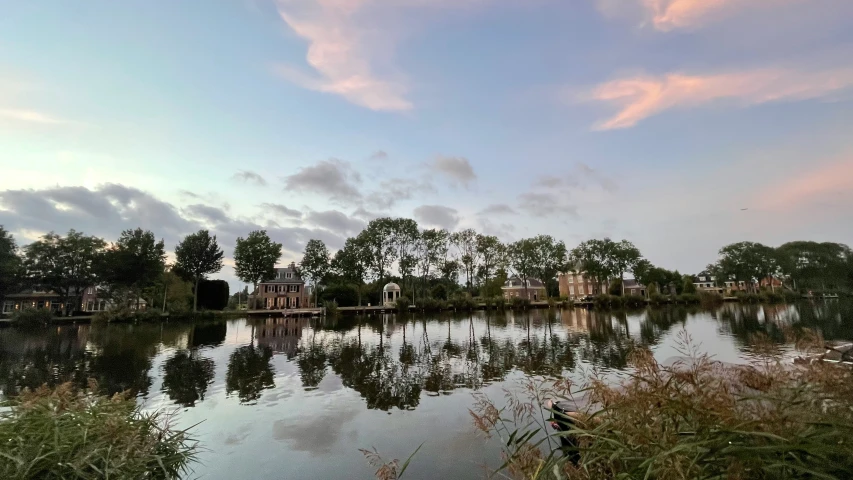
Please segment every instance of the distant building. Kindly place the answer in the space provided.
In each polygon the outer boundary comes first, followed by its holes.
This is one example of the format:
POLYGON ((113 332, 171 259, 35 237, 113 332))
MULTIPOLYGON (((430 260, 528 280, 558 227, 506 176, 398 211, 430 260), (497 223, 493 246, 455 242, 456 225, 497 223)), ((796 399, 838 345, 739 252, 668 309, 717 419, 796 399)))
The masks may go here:
POLYGON ((148 308, 148 304, 146 300, 142 298, 136 298, 131 294, 123 296, 125 298, 116 299, 115 296, 108 296, 105 288, 97 286, 92 286, 85 289, 82 296, 80 310, 87 312, 99 312, 112 310, 119 307, 124 306, 132 310, 144 310, 148 308))
POLYGON ((255 329, 255 336, 258 346, 269 347, 274 354, 285 354, 288 358, 292 358, 296 356, 303 330, 308 326, 308 318, 283 317, 266 318, 262 323, 254 323, 255 329))
POLYGON ((635 279, 623 279, 624 295, 633 295, 646 296, 646 286, 641 284, 635 279))
POLYGON ((308 296, 305 287, 305 282, 298 274, 295 264, 291 263, 289 267, 279 268, 275 268, 275 277, 271 280, 259 284, 257 296, 261 301, 264 308, 273 310, 297 308, 305 308, 310 305, 308 296))
POLYGON ((726 289, 717 285, 716 277, 707 271, 703 271, 693 276, 693 283, 697 290, 698 291, 715 292, 721 294, 725 293, 726 289))
POLYGON ((6 295, 2 306, 2 313, 6 315, 10 315, 14 312, 29 308, 40 309, 49 309, 55 312, 69 311, 73 309, 72 302, 67 301, 64 310, 59 293, 49 290, 28 289, 16 294, 10 294, 6 295))
POLYGON ((607 282, 602 282, 596 286, 595 281, 583 272, 570 272, 568 273, 561 273, 558 278, 559 286, 559 292, 561 297, 566 297, 572 300, 577 300, 590 295, 597 295, 603 293, 607 293, 609 286, 607 282))
POLYGON ((508 279, 502 288, 503 297, 508 300, 516 297, 529 299, 531 301, 539 301, 547 299, 547 294, 545 286, 539 279, 529 278, 524 282, 518 276, 513 276, 508 279))

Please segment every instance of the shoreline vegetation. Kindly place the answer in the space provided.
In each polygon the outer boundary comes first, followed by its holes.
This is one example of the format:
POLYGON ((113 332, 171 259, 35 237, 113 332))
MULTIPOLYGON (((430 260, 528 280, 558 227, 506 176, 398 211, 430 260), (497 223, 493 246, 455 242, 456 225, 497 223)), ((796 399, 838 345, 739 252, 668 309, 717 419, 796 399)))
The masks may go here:
POLYGON ((170 417, 161 411, 149 413, 140 410, 134 397, 127 392, 109 397, 96 394, 98 386, 91 381, 87 390, 77 390, 69 383, 50 388, 43 386, 33 391, 26 389, 19 395, 3 404, 3 409, 0 413, 0 478, 11 480, 40 479, 72 479, 133 478, 168 479, 184 478, 191 473, 199 445, 188 431, 174 428, 170 417))

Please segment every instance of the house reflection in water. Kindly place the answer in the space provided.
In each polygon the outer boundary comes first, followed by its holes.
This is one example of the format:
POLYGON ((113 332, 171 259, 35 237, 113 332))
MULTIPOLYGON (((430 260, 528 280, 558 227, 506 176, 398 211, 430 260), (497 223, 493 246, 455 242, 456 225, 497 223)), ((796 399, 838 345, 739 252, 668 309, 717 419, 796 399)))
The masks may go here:
POLYGON ((561 317, 562 323, 569 332, 589 332, 591 326, 591 322, 595 320, 592 318, 593 312, 584 308, 574 308, 561 311, 561 317))
POLYGON ((303 329, 308 326, 309 318, 287 317, 272 317, 255 324, 255 336, 258 346, 262 346, 270 348, 274 354, 285 354, 289 359, 296 355, 303 329))

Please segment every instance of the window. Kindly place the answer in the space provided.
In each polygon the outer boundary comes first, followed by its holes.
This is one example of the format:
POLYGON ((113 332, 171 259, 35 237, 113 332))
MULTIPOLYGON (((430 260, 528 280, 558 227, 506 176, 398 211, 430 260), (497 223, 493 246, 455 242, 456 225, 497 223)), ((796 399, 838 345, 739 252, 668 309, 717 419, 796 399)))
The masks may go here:
POLYGON ((90 287, 87 289, 87 293, 90 295, 92 295, 96 292, 93 291, 95 290, 94 287, 90 287))
POLYGON ((572 284, 569 288, 570 293, 571 295, 575 295, 576 291, 575 290, 575 286, 573 285, 572 284))
POLYGON ((286 272, 285 274, 285 278, 288 279, 294 278, 293 277, 293 273, 291 272, 286 272))
POLYGON ((299 292, 299 286, 297 285, 289 285, 289 292, 299 292))

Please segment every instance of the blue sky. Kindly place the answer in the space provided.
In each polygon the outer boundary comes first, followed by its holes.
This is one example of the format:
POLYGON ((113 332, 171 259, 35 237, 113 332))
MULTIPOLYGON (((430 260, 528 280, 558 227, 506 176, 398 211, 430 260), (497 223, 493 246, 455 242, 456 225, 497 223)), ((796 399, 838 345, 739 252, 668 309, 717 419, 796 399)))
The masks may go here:
MULTIPOLYGON (((795 239, 853 242, 853 3, 845 0, 282 0, 28 2, 4 0, 0 24, 0 221, 24 244, 48 231, 72 228, 114 239, 122 229, 141 225, 164 237, 171 249, 183 234, 205 226, 218 234, 229 257, 235 237, 265 227, 286 246, 285 261, 296 259, 308 238, 322 238, 334 249, 370 219, 385 215, 415 217, 423 226, 472 227, 511 240, 546 232, 573 246, 584 239, 606 235, 633 240, 654 264, 686 271, 702 269, 724 243, 750 239, 774 245, 795 239)), ((233 279, 230 267, 220 276, 233 279)))

